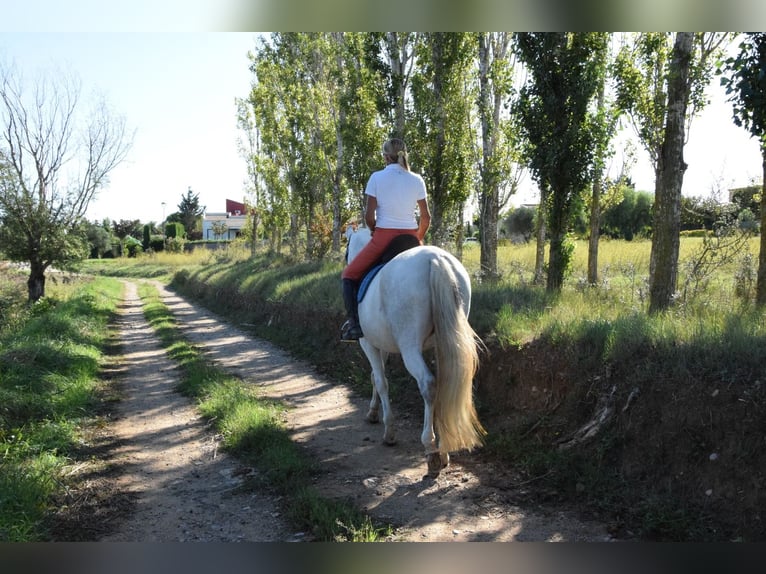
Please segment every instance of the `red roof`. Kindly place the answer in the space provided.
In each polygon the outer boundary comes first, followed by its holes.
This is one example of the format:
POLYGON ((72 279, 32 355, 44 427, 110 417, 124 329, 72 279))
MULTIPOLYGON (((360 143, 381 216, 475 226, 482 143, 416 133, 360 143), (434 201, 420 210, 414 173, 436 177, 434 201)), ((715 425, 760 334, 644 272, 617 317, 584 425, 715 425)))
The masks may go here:
POLYGON ((226 202, 226 212, 230 214, 234 214, 245 215, 245 205, 242 203, 227 199, 226 202))

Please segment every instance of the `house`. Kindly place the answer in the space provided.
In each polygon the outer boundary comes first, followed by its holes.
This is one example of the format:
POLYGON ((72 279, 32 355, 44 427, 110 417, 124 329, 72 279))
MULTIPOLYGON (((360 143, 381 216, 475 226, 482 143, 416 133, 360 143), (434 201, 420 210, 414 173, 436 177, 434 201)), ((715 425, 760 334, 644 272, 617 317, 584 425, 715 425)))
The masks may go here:
POLYGON ((245 204, 227 199, 225 212, 206 212, 203 218, 202 225, 202 240, 228 240, 233 239, 239 236, 247 221, 247 216, 245 210, 245 204), (225 227, 225 231, 221 234, 216 235, 213 226, 218 223, 223 223, 225 227))

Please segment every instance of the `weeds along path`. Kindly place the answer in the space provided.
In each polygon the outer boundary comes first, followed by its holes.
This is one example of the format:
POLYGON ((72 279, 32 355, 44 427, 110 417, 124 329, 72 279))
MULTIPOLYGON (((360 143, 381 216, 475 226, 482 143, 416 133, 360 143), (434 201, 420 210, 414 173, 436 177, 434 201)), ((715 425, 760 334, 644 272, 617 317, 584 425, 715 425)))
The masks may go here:
POLYGON ((116 529, 101 537, 100 541, 143 542, 213 541, 221 542, 290 540, 292 535, 280 518, 278 501, 269 495, 237 491, 243 476, 250 472, 217 448, 217 437, 195 410, 194 404, 174 390, 178 380, 174 364, 167 356, 153 330, 145 319, 135 283, 127 282, 118 320, 122 352, 117 377, 122 397, 118 404, 113 431, 115 446, 109 465, 120 470, 117 482, 111 486, 116 492, 127 493, 135 503, 118 516, 116 529))
MULTIPOLYGON (((464 454, 453 456, 453 462, 436 480, 425 478, 425 459, 420 442, 421 414, 406 415, 402 406, 393 405, 398 422, 398 444, 391 448, 382 443, 382 427, 364 421, 369 399, 356 396, 347 387, 319 375, 310 367, 267 342, 250 336, 208 311, 193 305, 154 281, 164 303, 173 312, 185 337, 221 368, 260 388, 263 396, 281 401, 289 407, 285 422, 294 440, 308 451, 321 469, 314 486, 326 497, 348 500, 378 522, 395 526, 394 541, 602 541, 611 539, 605 525, 584 521, 567 510, 530 508, 523 504, 524 492, 535 485, 514 483, 512 472, 479 461, 479 457, 464 454)), ((210 484, 184 500, 185 513, 198 512, 207 522, 207 512, 221 503, 219 490, 225 490, 237 464, 218 468, 209 463, 211 447, 200 422, 194 422, 188 439, 180 435, 158 439, 154 474, 164 475, 167 464, 179 467, 169 477, 151 476, 152 484, 145 483, 146 505, 152 505, 151 488, 180 488, 183 481, 197 482, 195 474, 204 470, 219 475, 217 488, 210 484), (171 445, 180 447, 176 454, 170 451, 171 445)), ((140 356, 136 347, 152 337, 150 333, 137 333, 127 332, 126 349, 133 349, 134 361, 144 364, 146 381, 138 386, 145 397, 155 377, 174 378, 152 359, 140 356)), ((180 409, 177 398, 157 389, 153 405, 134 415, 148 419, 180 409)), ((276 512, 263 501, 240 502, 250 510, 231 515, 225 523, 246 520, 257 521, 260 514, 276 512)), ((133 427, 138 434, 152 434, 147 422, 133 427)), ((409 411, 422 413, 421 403, 409 411)), ((179 431, 188 423, 178 423, 179 431)))

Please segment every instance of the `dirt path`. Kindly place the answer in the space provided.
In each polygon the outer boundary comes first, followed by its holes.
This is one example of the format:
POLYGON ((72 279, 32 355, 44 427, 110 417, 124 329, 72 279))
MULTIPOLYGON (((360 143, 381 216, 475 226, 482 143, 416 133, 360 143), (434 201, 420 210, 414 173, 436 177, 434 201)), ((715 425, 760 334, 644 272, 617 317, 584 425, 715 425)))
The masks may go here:
MULTIPOLYGON (((157 283, 163 300, 179 320, 185 336, 219 366, 261 388, 265 394, 289 404, 287 424, 296 442, 304 446, 320 464, 323 471, 314 485, 325 495, 350 500, 377 520, 395 525, 395 541, 603 541, 611 538, 605 525, 578 519, 573 513, 557 509, 530 508, 524 503, 526 485, 517 483, 507 470, 494 468, 468 454, 453 456, 453 463, 435 480, 425 478, 425 462, 420 441, 420 417, 398 416, 398 445, 389 448, 382 443, 382 427, 364 422, 368 400, 354 396, 347 387, 317 375, 312 369, 267 342, 250 337, 209 312, 191 305, 157 283)), ((307 539, 281 522, 278 500, 266 495, 237 493, 237 484, 253 469, 243 468, 216 448, 217 440, 187 401, 172 391, 177 377, 142 313, 135 285, 129 282, 120 325, 125 349, 123 381, 125 394, 115 431, 122 442, 113 462, 125 469, 118 486, 137 494, 136 511, 106 541, 248 540, 263 541, 307 539)))
POLYGON ((119 320, 122 350, 120 382, 123 398, 119 405, 114 431, 117 445, 110 463, 122 470, 115 488, 129 493, 136 502, 134 510, 118 529, 100 540, 135 542, 286 540, 292 536, 279 517, 278 501, 269 496, 236 492, 241 480, 251 470, 241 468, 235 460, 218 450, 218 438, 198 415, 191 401, 173 391, 178 379, 173 362, 168 358, 144 316, 135 283, 127 283, 119 320))

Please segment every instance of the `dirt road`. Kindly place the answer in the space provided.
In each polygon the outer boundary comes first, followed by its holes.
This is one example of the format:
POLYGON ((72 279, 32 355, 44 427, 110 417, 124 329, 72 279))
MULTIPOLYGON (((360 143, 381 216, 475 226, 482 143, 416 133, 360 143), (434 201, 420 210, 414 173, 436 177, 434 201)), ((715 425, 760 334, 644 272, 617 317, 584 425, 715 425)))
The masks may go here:
MULTIPOLYGON (((347 499, 379 521, 395 525, 394 541, 611 541, 606 525, 582 520, 568 510, 529 508, 524 501, 529 484, 518 484, 511 470, 493 467, 476 456, 459 453, 436 480, 425 478, 425 461, 419 439, 421 422, 419 416, 398 416, 398 445, 389 448, 382 443, 382 427, 364 422, 368 399, 357 397, 347 387, 317 375, 312 369, 267 342, 249 336, 209 312, 192 305, 157 283, 164 301, 178 319, 185 336, 220 367, 261 388, 266 395, 288 403, 287 424, 295 441, 305 447, 322 467, 315 486, 326 496, 347 499)), ((124 392, 114 429, 117 439, 110 463, 120 471, 110 487, 132 494, 136 503, 113 531, 99 539, 113 541, 306 541, 309 535, 292 530, 281 518, 279 499, 267 494, 240 493, 236 487, 252 471, 220 451, 216 435, 197 414, 191 402, 172 391, 178 377, 143 316, 134 283, 127 283, 120 321, 123 354, 117 376, 124 392)))

